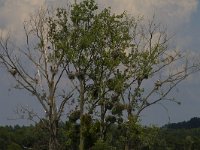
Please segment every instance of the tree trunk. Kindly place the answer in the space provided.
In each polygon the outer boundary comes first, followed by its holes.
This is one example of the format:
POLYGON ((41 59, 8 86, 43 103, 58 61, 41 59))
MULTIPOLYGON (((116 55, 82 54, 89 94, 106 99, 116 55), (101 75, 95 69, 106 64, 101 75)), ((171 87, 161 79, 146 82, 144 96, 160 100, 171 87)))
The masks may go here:
POLYGON ((126 143, 125 148, 125 150, 129 150, 129 147, 128 143, 126 143))
POLYGON ((54 81, 52 80, 49 85, 49 91, 50 95, 49 96, 49 125, 48 127, 50 136, 49 139, 49 150, 57 150, 59 149, 58 134, 58 117, 56 105, 54 94, 54 81))
POLYGON ((56 121, 52 121, 54 122, 50 123, 50 127, 51 126, 49 131, 50 133, 49 146, 49 150, 58 150, 59 149, 58 134, 58 122, 56 121))
POLYGON ((105 116, 104 107, 105 106, 101 105, 101 117, 100 130, 100 139, 103 140, 104 140, 104 135, 105 125, 104 120, 105 116))
POLYGON ((125 144, 125 150, 131 150, 130 147, 131 149, 130 142, 127 138, 127 140, 125 144))
POLYGON ((130 130, 129 132, 130 123, 131 122, 129 122, 132 116, 132 108, 130 103, 129 106, 127 110, 128 115, 128 119, 129 119, 127 123, 128 123, 128 126, 126 130, 126 137, 125 150, 130 150, 131 146, 130 145, 129 134, 130 130))
POLYGON ((84 128, 83 116, 84 114, 84 84, 82 78, 80 81, 80 143, 79 148, 80 150, 84 150, 84 134, 83 136, 84 132, 83 134, 84 130, 83 132, 84 128))
MULTIPOLYGON (((84 150, 84 140, 83 129, 83 125, 80 125, 80 143, 79 148, 80 150, 84 150)), ((81 117, 81 119, 82 119, 82 118, 81 117)))

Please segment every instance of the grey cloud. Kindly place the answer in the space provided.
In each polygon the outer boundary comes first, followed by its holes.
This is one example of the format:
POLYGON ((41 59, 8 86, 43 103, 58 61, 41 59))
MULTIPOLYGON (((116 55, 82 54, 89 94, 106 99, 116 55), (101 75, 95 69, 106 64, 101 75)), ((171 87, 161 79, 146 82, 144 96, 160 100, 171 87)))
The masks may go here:
POLYGON ((164 1, 158 0, 108 0, 98 0, 99 4, 103 6, 111 6, 113 11, 116 12, 122 12, 125 10, 134 15, 141 15, 148 18, 148 17, 152 17, 155 12, 156 17, 158 17, 161 22, 168 25, 172 28, 177 27, 182 24, 189 21, 190 19, 191 14, 195 12, 197 9, 198 4, 198 0, 162 0, 164 1))
POLYGON ((22 29, 23 31, 23 21, 27 19, 31 13, 32 13, 38 8, 42 5, 43 5, 45 1, 43 0, 14 0, 16 1, 10 0, 1 0, 0 3, 1 4, 3 4, 0 7, 0 32, 9 32, 13 33, 13 37, 15 35, 17 35, 16 39, 20 39, 21 38, 23 34, 22 29))
MULTIPOLYGON (((157 0, 97 0, 100 5, 106 7, 111 6, 113 11, 119 13, 119 12, 123 12, 125 10, 134 15, 141 15, 147 17, 152 17, 154 12, 159 19, 159 20, 165 24, 169 25, 171 29, 172 28, 177 27, 184 23, 188 21, 192 13, 196 11, 198 3, 198 0, 175 0, 177 1, 171 0, 163 0, 165 1, 157 0)), ((16 1, 10 0, 0 0, 0 26, 1 30, 7 28, 5 29, 18 30, 20 26, 21 28, 22 23, 25 19, 29 17, 30 13, 31 13, 36 9, 37 9, 42 5, 46 4, 55 6, 62 6, 70 2, 72 2, 72 0, 67 0, 69 1, 63 0, 14 0, 16 1)))

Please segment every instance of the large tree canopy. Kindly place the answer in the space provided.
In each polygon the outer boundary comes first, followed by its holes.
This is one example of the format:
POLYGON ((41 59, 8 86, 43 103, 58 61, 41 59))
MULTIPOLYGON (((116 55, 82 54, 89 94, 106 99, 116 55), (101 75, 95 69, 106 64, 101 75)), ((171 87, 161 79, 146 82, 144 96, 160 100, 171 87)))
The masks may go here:
POLYGON ((152 18, 152 20, 144 22, 142 18, 129 15, 125 12, 121 14, 113 14, 109 8, 100 10, 94 0, 85 0, 81 2, 73 4, 67 9, 59 8, 54 12, 44 9, 40 10, 30 21, 24 24, 24 29, 26 37, 26 46, 24 49, 13 46, 9 38, 1 38, 0 43, 1 48, 0 55, 0 62, 14 78, 17 83, 17 88, 26 90, 35 96, 45 111, 45 119, 28 110, 26 110, 30 116, 38 116, 48 130, 50 135, 49 142, 49 149, 54 150, 58 148, 59 142, 57 138, 59 129, 59 122, 63 113, 67 109, 68 114, 66 119, 75 123, 80 123, 80 150, 86 149, 85 138, 93 122, 98 129, 96 135, 99 140, 105 141, 107 136, 107 130, 111 125, 116 124, 123 127, 124 144, 126 149, 130 149, 133 145, 136 135, 138 119, 142 111, 146 108, 163 100, 177 101, 167 96, 175 87, 189 75, 199 70, 199 66, 187 59, 183 52, 169 47, 169 39, 164 28, 152 18))

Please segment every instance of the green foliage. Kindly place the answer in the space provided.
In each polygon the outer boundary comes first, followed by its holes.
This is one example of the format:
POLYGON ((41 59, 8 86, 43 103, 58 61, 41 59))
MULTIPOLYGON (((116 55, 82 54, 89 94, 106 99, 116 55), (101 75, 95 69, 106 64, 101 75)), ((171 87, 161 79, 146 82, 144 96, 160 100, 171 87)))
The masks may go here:
POLYGON ((35 130, 33 129, 37 128, 32 126, 28 127, 23 127, 16 126, 12 127, 1 127, 0 132, 0 143, 1 147, 3 150, 12 149, 20 149, 20 150, 24 147, 34 147, 34 145, 36 144, 36 140, 38 143, 37 143, 38 145, 40 140, 35 134, 37 133, 33 131, 35 130))
POLYGON ((72 122, 66 122, 66 126, 64 132, 66 139, 66 141, 64 141, 64 146, 69 149, 78 149, 79 143, 79 139, 78 141, 79 137, 79 125, 75 124, 72 122))
POLYGON ((112 146, 111 146, 107 143, 101 140, 98 140, 92 148, 92 150, 112 150, 113 149, 112 146))
POLYGON ((80 111, 74 111, 70 114, 69 119, 70 122, 76 122, 79 118, 80 120, 80 111))
POLYGON ((12 143, 7 146, 7 150, 22 150, 22 149, 19 145, 15 143, 12 143))
MULTIPOLYGON (((111 124, 107 129, 106 135, 104 140, 97 139, 100 132, 99 128, 100 126, 99 122, 93 121, 87 128, 87 133, 85 136, 85 149, 100 150, 120 150, 125 149, 128 138, 130 138, 129 144, 138 150, 177 150, 190 149, 194 150, 199 148, 200 144, 200 128, 184 129, 170 129, 153 127, 145 127, 138 124, 134 124, 132 120, 132 126, 126 124, 130 124, 130 122, 124 123, 120 125, 115 124, 111 124)), ((0 127, 0 150, 20 150, 24 147, 31 148, 36 150, 39 149, 44 150, 48 149, 46 144, 48 144, 48 140, 46 140, 47 135, 43 129, 39 128, 40 124, 35 125, 37 126, 23 127, 18 126, 14 127, 0 127)), ((62 124, 61 123, 59 137, 61 146, 61 150, 79 149, 79 131, 80 125, 76 123, 71 122, 67 122, 62 124)))
MULTIPOLYGON (((173 75, 161 83, 167 82, 164 90, 160 90, 161 82, 157 83, 153 83, 151 89, 147 89, 143 83, 149 79, 152 83, 159 72, 162 74, 162 69, 169 65, 161 60, 166 56, 167 46, 167 42, 166 35, 159 27, 151 25, 147 27, 140 24, 140 20, 130 16, 125 12, 117 15, 112 13, 110 8, 106 8, 99 10, 95 0, 84 0, 79 3, 72 5, 70 11, 63 9, 57 9, 56 17, 49 17, 49 30, 48 35, 52 43, 55 43, 55 55, 57 59, 63 57, 63 62, 66 69, 67 76, 77 90, 78 97, 74 103, 78 105, 79 110, 73 110, 69 117, 69 122, 76 124, 80 121, 80 141, 81 145, 92 137, 91 134, 94 130, 94 124, 99 123, 98 130, 94 139, 99 139, 101 144, 104 145, 107 137, 111 138, 112 134, 108 130, 112 126, 121 127, 118 141, 122 145, 130 147, 128 148, 136 147, 139 149, 146 148, 151 149, 156 141, 157 131, 152 129, 150 134, 143 133, 143 129, 139 123, 138 118, 141 111, 152 104, 158 102, 164 98, 174 86, 170 86, 170 81, 175 85, 174 81, 178 81, 180 78, 173 75), (169 84, 169 89, 163 94, 167 88, 169 84), (159 99, 154 101, 154 97, 159 99), (159 38, 157 42, 157 34, 159 38)), ((73 132, 67 133, 70 138, 74 132, 73 124, 70 128, 73 132)), ((68 144, 72 144, 69 138, 68 144)))

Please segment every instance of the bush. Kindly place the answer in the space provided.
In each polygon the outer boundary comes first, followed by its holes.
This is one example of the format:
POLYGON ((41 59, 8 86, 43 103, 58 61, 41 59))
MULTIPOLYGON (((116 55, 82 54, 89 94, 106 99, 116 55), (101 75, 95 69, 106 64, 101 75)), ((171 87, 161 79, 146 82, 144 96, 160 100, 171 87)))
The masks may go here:
POLYGON ((114 148, 107 143, 102 140, 98 140, 92 148, 92 150, 114 150, 114 148))

